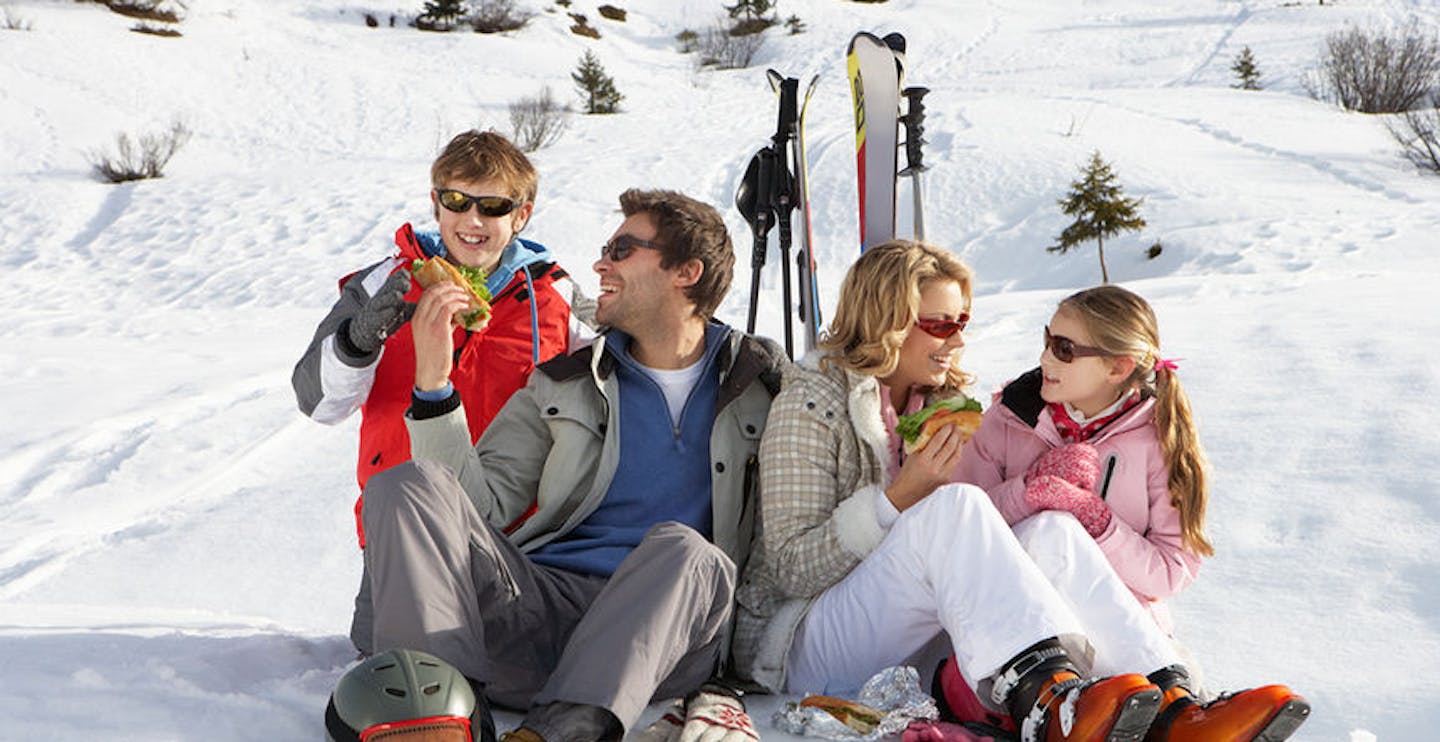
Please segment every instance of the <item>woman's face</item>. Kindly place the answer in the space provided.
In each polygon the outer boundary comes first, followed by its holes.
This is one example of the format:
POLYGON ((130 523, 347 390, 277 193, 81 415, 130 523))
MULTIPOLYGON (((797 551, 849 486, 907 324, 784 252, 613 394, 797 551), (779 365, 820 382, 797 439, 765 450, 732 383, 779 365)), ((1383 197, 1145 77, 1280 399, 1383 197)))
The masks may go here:
MULTIPOLYGON (((945 384, 950 370, 959 364, 961 350, 964 346, 963 331, 957 331, 945 338, 940 338, 912 323, 901 347, 897 367, 884 381, 889 387, 907 389, 914 386, 936 387, 945 384)), ((959 282, 943 279, 929 282, 921 287, 918 320, 961 321, 962 316, 968 316, 969 307, 959 282)))

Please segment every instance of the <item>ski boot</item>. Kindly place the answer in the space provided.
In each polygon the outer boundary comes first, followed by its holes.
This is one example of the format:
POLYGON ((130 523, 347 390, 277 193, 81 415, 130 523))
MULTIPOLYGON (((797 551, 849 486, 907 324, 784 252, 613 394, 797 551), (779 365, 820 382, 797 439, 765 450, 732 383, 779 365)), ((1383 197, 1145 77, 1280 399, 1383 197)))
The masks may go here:
POLYGON ((1310 708, 1305 699, 1284 685, 1272 685, 1226 694, 1206 703, 1195 697, 1189 685, 1189 675, 1182 666, 1174 666, 1152 673, 1149 677, 1163 692, 1161 709, 1145 742, 1201 742, 1223 740, 1227 742, 1280 742, 1290 737, 1309 716, 1310 708))
POLYGON ((1020 739, 1024 742, 1140 742, 1154 719, 1161 701, 1161 691, 1145 675, 1129 674, 1105 678, 1082 679, 1073 663, 1058 642, 1052 639, 1036 644, 1008 663, 998 676, 992 688, 992 700, 1004 699, 1012 717, 1020 722, 1020 739))

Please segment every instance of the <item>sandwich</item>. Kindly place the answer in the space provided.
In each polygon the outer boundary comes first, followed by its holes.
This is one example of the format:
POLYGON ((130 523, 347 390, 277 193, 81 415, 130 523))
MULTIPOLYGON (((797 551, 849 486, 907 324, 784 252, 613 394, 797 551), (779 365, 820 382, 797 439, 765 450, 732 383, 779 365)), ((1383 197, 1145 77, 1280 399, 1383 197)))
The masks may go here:
POLYGON ((800 703, 800 707, 812 707, 826 711, 848 727, 861 735, 869 735, 880 723, 884 716, 881 711, 859 703, 836 697, 821 695, 808 695, 800 703))
POLYGON ((907 455, 917 452, 924 448, 935 434, 948 425, 954 425, 962 436, 961 442, 967 442, 978 428, 982 418, 982 409, 979 402, 963 395, 934 403, 915 413, 899 417, 896 431, 904 441, 904 450, 907 455))
POLYGON ((412 263, 411 272, 415 280, 424 288, 446 282, 452 283, 466 289, 469 295, 470 303, 468 308, 456 313, 453 319, 455 324, 469 331, 478 331, 488 323, 490 316, 489 293, 486 283, 486 274, 483 269, 462 265, 456 265, 441 257, 434 257, 424 260, 417 260, 412 263))

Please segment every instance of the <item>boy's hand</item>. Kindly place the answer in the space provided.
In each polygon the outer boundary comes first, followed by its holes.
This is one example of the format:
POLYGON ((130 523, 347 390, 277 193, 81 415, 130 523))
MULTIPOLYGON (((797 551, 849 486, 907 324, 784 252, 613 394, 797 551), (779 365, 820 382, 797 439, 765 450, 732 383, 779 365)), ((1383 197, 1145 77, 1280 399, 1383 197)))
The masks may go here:
POLYGON ((398 330, 414 311, 415 306, 404 301, 405 294, 409 291, 411 280, 409 272, 402 269, 392 273, 381 287, 347 324, 347 339, 351 348, 363 356, 368 356, 379 350, 385 339, 398 330))
POLYGON ((411 321, 414 339, 416 368, 415 385, 418 390, 431 391, 444 387, 453 369, 454 337, 453 316, 469 307, 469 294, 457 285, 446 283, 436 285, 424 290, 411 321))
POLYGON ((685 720, 678 737, 678 742, 758 742, 759 735, 738 694, 726 688, 707 682, 686 699, 685 720))

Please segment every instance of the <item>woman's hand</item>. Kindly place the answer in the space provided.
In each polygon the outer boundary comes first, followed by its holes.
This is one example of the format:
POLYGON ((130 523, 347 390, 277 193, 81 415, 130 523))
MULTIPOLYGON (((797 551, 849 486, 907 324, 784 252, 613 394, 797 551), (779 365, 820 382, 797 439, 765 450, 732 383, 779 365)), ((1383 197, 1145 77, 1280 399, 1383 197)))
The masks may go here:
POLYGON ((426 289, 421 296, 411 321, 414 339, 415 359, 415 385, 418 390, 431 391, 442 388, 448 381, 453 365, 454 340, 453 336, 454 326, 452 320, 456 313, 469 308, 469 297, 465 290, 455 284, 441 283, 426 289))
POLYGON ((898 510, 904 511, 929 495, 940 486, 951 482, 960 459, 963 446, 962 436, 953 425, 947 425, 934 435, 924 448, 906 458, 898 474, 885 493, 898 510))

